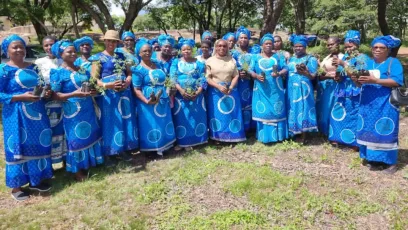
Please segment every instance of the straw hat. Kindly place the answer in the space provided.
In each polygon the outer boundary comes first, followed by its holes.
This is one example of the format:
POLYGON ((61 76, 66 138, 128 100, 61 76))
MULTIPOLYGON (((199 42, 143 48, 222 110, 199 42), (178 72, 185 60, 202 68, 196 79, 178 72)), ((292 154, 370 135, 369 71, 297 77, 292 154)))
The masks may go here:
POLYGON ((120 41, 119 34, 119 32, 114 30, 107 30, 103 38, 101 39, 104 40, 115 40, 120 41))

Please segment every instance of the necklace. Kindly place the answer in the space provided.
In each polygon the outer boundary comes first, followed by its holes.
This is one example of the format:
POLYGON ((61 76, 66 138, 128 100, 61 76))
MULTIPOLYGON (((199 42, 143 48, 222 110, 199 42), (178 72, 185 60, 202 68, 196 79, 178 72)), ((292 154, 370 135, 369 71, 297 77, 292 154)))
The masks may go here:
POLYGON ((143 60, 142 63, 145 67, 151 68, 149 69, 153 69, 153 67, 154 65, 152 61, 150 64, 151 65, 147 65, 143 60))

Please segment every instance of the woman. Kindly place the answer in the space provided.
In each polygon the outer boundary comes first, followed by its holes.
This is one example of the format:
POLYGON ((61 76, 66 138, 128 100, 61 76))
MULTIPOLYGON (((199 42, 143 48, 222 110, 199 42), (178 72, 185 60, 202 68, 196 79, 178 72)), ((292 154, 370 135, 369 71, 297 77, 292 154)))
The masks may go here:
POLYGON ((155 52, 152 58, 154 62, 159 63, 161 67, 167 76, 169 74, 171 65, 174 58, 172 52, 175 45, 175 39, 170 35, 162 34, 158 37, 158 41, 160 46, 161 51, 159 52, 155 52))
POLYGON ((90 58, 92 50, 94 46, 93 39, 87 36, 85 36, 81 38, 74 41, 74 45, 77 52, 80 52, 81 56, 77 58, 75 62, 74 61, 75 66, 84 68, 85 69, 89 72, 91 72, 91 63, 88 59, 90 58))
POLYGON ((283 46, 283 42, 281 36, 277 35, 275 35, 274 38, 274 48, 273 52, 277 54, 280 59, 283 57, 285 59, 285 63, 286 61, 287 63, 290 58, 290 53, 284 50, 282 50, 283 46))
POLYGON ((300 138, 296 140, 305 143, 306 137, 306 132, 317 132, 316 113, 312 81, 315 77, 318 65, 316 58, 306 53, 307 42, 307 38, 301 35, 298 35, 293 37, 293 45, 294 55, 290 58, 288 66, 289 75, 288 79, 287 92, 288 101, 287 105, 288 117, 288 123, 289 133, 292 137, 300 134, 300 138))
POLYGON ((137 56, 134 51, 135 47, 135 43, 136 39, 135 35, 130 31, 124 31, 121 37, 121 39, 124 45, 124 47, 117 48, 115 51, 116 52, 121 53, 125 56, 127 64, 128 65, 132 66, 134 65, 138 65, 139 63, 137 56))
POLYGON ((252 95, 253 91, 252 88, 252 84, 250 76, 248 75, 249 65, 253 54, 258 54, 260 51, 252 51, 252 47, 249 46, 249 41, 251 38, 251 32, 247 29, 242 26, 238 28, 237 33, 235 33, 238 46, 232 53, 233 58, 236 60, 240 78, 238 84, 238 90, 240 97, 241 104, 245 130, 246 132, 255 127, 255 122, 252 122, 252 95))
POLYGON ((120 40, 118 32, 113 30, 108 30, 103 38, 105 46, 105 50, 92 56, 89 60, 92 62, 92 71, 91 76, 97 78, 98 86, 105 89, 104 94, 96 99, 101 112, 100 121, 103 141, 102 148, 103 155, 107 156, 105 160, 108 166, 112 166, 115 156, 121 155, 121 158, 126 161, 132 160, 130 151, 138 148, 138 131, 136 117, 136 112, 132 109, 133 101, 132 91, 130 86, 132 79, 131 73, 129 67, 125 62, 125 58, 123 54, 114 52, 120 40))
POLYGON ((363 163, 373 169, 381 163, 385 165, 385 173, 392 174, 397 171, 398 145, 399 117, 399 107, 390 103, 390 96, 392 87, 397 87, 403 85, 403 69, 399 60, 389 56, 391 49, 400 46, 400 40, 390 36, 381 36, 374 39, 371 45, 373 58, 367 62, 367 68, 370 72, 369 76, 360 76, 358 79, 355 75, 352 79, 362 85, 358 120, 357 125, 357 143, 360 144, 360 157, 364 159, 363 163))
MULTIPOLYGON (((207 30, 208 31, 204 31, 201 37, 201 43, 205 41, 209 42, 210 44, 210 46, 209 53, 213 53, 212 46, 213 40, 213 36, 211 32, 207 30)), ((197 50, 197 55, 201 55, 203 54, 203 50, 200 48, 198 49, 197 50)))
MULTIPOLYGON (((11 194, 14 199, 18 201, 29 199, 29 193, 20 188, 29 182, 29 189, 42 192, 49 191, 52 187, 42 181, 53 177, 51 156, 52 134, 49 118, 46 113, 45 102, 42 98, 33 94, 34 87, 38 85, 44 85, 35 65, 24 61, 26 53, 26 46, 24 40, 20 37, 16 35, 10 35, 3 40, 2 45, 2 50, 11 60, 4 64, 0 64, 0 101, 3 105, 2 115, 4 138, 4 145, 6 166, 5 170, 6 174, 6 186, 12 189, 11 194)), ((47 90, 45 95, 47 98, 51 95, 51 91, 47 90)))
POLYGON ((192 50, 195 45, 195 41, 191 39, 181 39, 179 43, 181 47, 182 57, 173 61, 170 72, 170 76, 174 79, 178 93, 176 95, 175 105, 172 110, 176 130, 177 144, 175 150, 180 150, 182 147, 189 151, 193 145, 194 146, 206 143, 208 139, 207 125, 206 106, 203 94, 207 84, 205 78, 205 65, 192 56, 192 50))
POLYGON ((56 69, 52 69, 50 74, 51 80, 51 85, 54 92, 54 99, 63 101, 63 110, 64 114, 63 121, 65 133, 67 138, 68 150, 66 158, 66 170, 75 174, 76 181, 82 181, 86 179, 86 175, 85 170, 92 166, 103 163, 103 157, 101 149, 101 137, 100 128, 98 124, 93 104, 92 96, 97 94, 95 89, 89 92, 81 92, 81 86, 83 82, 89 82, 90 73, 79 68, 74 63, 77 59, 76 50, 73 43, 68 40, 61 40, 52 46, 53 55, 64 60, 60 67, 56 69))
POLYGON ((255 80, 252 101, 254 107, 252 111, 252 119, 257 122, 257 129, 256 134, 257 140, 263 143, 268 143, 282 141, 288 138, 287 120, 285 100, 285 95, 282 77, 287 73, 284 56, 280 59, 278 55, 273 53, 274 37, 268 33, 261 38, 262 53, 253 56, 250 64, 249 72, 255 80))
POLYGON ((226 40, 228 43, 228 47, 231 52, 235 47, 236 40, 235 39, 235 33, 231 32, 229 32, 223 36, 223 40, 226 40))
POLYGON ((158 39, 156 38, 152 38, 154 39, 150 39, 148 42, 152 47, 152 51, 154 52, 158 52, 161 51, 160 48, 160 44, 159 46, 158 39))
POLYGON ((339 65, 346 67, 339 79, 335 78, 337 82, 334 93, 334 105, 330 117, 329 141, 336 144, 338 143, 350 146, 356 151, 358 151, 358 146, 356 140, 357 125, 359 104, 361 89, 357 86, 353 82, 347 73, 367 69, 366 63, 369 59, 367 55, 359 53, 358 50, 360 43, 360 32, 353 30, 351 30, 346 33, 344 42, 345 54, 341 60, 339 60, 339 65))
POLYGON ((169 97, 164 86, 166 75, 161 68, 160 63, 153 62, 151 58, 152 52, 152 46, 143 40, 136 43, 136 52, 139 56, 140 60, 140 64, 136 67, 132 67, 132 72, 133 76, 132 81, 134 89, 134 93, 137 98, 137 109, 142 116, 138 118, 140 133, 139 131, 140 141, 140 151, 156 151, 158 155, 163 156, 163 151, 171 148, 176 139, 175 134, 174 126, 171 113, 169 97))
POLYGON ((318 81, 316 103, 317 118, 318 124, 318 130, 326 136, 330 135, 329 134, 330 120, 330 116, 334 103, 335 99, 334 95, 334 91, 337 85, 336 81, 334 79, 336 75, 340 75, 342 70, 339 66, 339 61, 343 58, 343 54, 340 51, 340 40, 336 37, 330 37, 327 42, 327 47, 330 53, 320 64, 325 73, 324 75, 318 75, 318 81))
POLYGON ((228 142, 240 142, 246 140, 243 122, 240 99, 237 87, 239 77, 235 61, 229 54, 227 41, 223 40, 218 40, 215 44, 215 54, 206 61, 206 74, 208 85, 207 101, 208 109, 208 122, 210 126, 210 130, 209 137, 215 141, 228 142))
POLYGON ((197 56, 196 55, 197 60, 203 63, 205 63, 211 56, 210 49, 211 51, 211 42, 205 40, 201 42, 201 48, 202 54, 197 56))
MULTIPOLYGON (((57 101, 47 101, 46 105, 45 105, 50 122, 52 131, 52 148, 51 157, 53 164, 55 164, 63 162, 65 158, 67 152, 66 139, 63 128, 62 117, 62 106, 61 102, 57 101)), ((51 36, 46 36, 42 41, 43 48, 47 55, 47 56, 37 59, 35 63, 38 67, 40 71, 39 74, 44 78, 45 84, 50 85, 50 70, 59 66, 62 62, 62 60, 57 58, 51 53, 51 48, 57 39, 51 36)))

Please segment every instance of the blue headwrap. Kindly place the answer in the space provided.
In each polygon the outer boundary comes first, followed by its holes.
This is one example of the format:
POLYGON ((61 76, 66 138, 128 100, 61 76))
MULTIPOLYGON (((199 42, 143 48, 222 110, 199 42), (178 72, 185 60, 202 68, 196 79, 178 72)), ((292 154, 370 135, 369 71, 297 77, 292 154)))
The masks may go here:
POLYGON ((291 37, 293 45, 297 44, 301 44, 302 46, 307 47, 308 41, 308 39, 303 35, 295 35, 291 36, 291 37))
POLYGON ((135 52, 140 62, 141 59, 140 54, 140 52, 141 48, 145 45, 149 45, 150 49, 151 48, 153 47, 149 44, 148 40, 149 41, 148 39, 144 38, 140 38, 138 42, 136 44, 135 48, 135 52))
POLYGON ((182 46, 187 45, 191 47, 191 48, 195 47, 195 40, 191 39, 187 39, 182 38, 181 40, 180 38, 179 44, 178 42, 180 50, 182 46))
POLYGON ((261 53, 262 48, 261 47, 259 44, 254 44, 250 49, 249 53, 253 54, 257 54, 261 53))
POLYGON ((241 34, 246 34, 249 40, 251 37, 251 32, 243 26, 240 26, 237 30, 235 34, 236 38, 235 36, 236 40, 238 40, 241 34))
POLYGON ((173 36, 164 34, 161 34, 158 38, 158 42, 161 48, 163 45, 170 44, 173 48, 175 44, 175 40, 173 36))
POLYGON ((395 37, 390 35, 385 35, 387 36, 381 36, 377 37, 372 41, 371 46, 373 46, 377 43, 379 43, 383 44, 388 48, 395 48, 400 46, 401 42, 401 40, 395 37))
POLYGON ((207 31, 204 31, 201 37, 202 42, 204 39, 205 41, 205 37, 210 37, 212 40, 213 36, 212 33, 210 31, 206 30, 207 31))
POLYGON ((52 53, 55 57, 60 58, 61 58, 61 54, 66 48, 70 46, 74 46, 74 45, 71 41, 67 39, 63 39, 63 40, 58 41, 52 45, 51 50, 52 53))
POLYGON ((262 46, 264 43, 264 42, 269 40, 270 42, 271 40, 273 44, 274 42, 274 38, 272 34, 268 33, 266 34, 261 38, 260 43, 262 46))
POLYGON ((89 44, 91 46, 91 50, 94 46, 94 43, 92 39, 88 36, 84 36, 84 37, 78 39, 74 41, 74 45, 77 52, 81 51, 80 50, 80 46, 84 44, 89 44))
POLYGON ((231 37, 233 37, 235 40, 235 33, 231 32, 229 32, 222 37, 223 40, 227 40, 231 37))
POLYGON ((12 34, 4 39, 1 45, 2 49, 2 51, 8 58, 8 48, 11 43, 15 41, 19 41, 24 45, 22 46, 26 47, 26 44, 24 40, 19 36, 15 34, 12 34))
POLYGON ((152 38, 154 39, 151 39, 147 42, 151 45, 152 45, 156 43, 158 43, 158 39, 156 38, 152 38))
POLYGON ((345 39, 344 42, 347 43, 345 42, 349 43, 353 43, 357 45, 360 45, 360 41, 361 35, 360 37, 360 32, 356 30, 351 30, 347 31, 345 35, 345 39))
POLYGON ((125 31, 122 33, 121 40, 124 41, 126 37, 130 37, 134 39, 136 42, 136 38, 134 34, 132 33, 134 32, 129 31, 125 31))

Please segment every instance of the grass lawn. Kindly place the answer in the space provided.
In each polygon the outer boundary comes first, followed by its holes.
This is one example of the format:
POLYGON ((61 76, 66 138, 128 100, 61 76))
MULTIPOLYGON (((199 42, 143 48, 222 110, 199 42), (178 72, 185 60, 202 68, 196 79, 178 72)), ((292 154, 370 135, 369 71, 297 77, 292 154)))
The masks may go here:
MULTIPOLYGON (((25 202, 18 203, 11 199, 9 191, 2 182, 0 186, 0 229, 166 229, 408 229, 408 183, 406 179, 408 170, 405 166, 408 162, 407 152, 408 142, 408 118, 402 118, 400 125, 400 170, 394 175, 390 176, 377 172, 373 172, 360 165, 358 154, 346 148, 339 149, 333 148, 320 137, 315 137, 310 145, 305 146, 289 141, 269 146, 256 142, 253 137, 246 142, 234 145, 213 146, 208 145, 187 153, 168 153, 164 159, 149 160, 142 154, 135 154, 136 161, 131 164, 119 163, 113 170, 102 167, 90 170, 90 179, 82 183, 76 183, 63 169, 58 169, 52 182, 54 186, 50 195, 45 197, 36 196, 25 202)), ((0 166, 4 172, 4 161, 2 157, 0 166)), ((0 173, 0 179, 4 182, 4 173, 0 173)))

